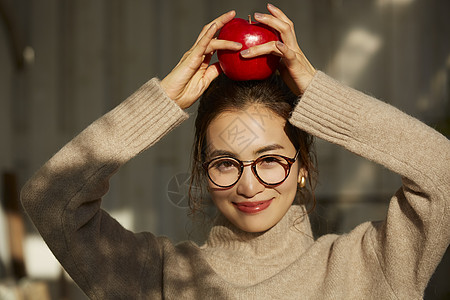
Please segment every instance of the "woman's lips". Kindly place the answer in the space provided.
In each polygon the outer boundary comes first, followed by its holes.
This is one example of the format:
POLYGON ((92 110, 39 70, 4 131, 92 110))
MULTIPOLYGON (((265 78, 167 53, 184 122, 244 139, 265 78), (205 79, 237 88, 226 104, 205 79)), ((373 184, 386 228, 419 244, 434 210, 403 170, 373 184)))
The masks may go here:
POLYGON ((257 213, 262 211, 269 207, 272 201, 272 199, 264 201, 241 202, 238 203, 234 202, 233 201, 233 205, 242 212, 246 213, 251 214, 257 213))

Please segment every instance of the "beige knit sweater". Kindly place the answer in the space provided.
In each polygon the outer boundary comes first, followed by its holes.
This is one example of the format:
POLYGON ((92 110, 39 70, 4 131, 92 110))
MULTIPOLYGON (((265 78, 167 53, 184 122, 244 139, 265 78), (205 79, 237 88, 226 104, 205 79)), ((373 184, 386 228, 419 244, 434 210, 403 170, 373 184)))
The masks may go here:
POLYGON ((363 223, 346 235, 325 235, 314 241, 307 216, 294 228, 293 224, 303 213, 303 207, 293 206, 280 222, 265 233, 244 233, 221 217, 211 231, 208 241, 200 247, 188 241, 174 246, 166 237, 157 237, 150 233, 133 233, 125 229, 100 208, 102 196, 107 192, 109 179, 120 166, 156 142, 186 118, 187 114, 165 96, 156 79, 151 80, 116 108, 92 124, 51 158, 26 184, 21 195, 24 207, 53 252, 80 287, 93 299, 398 299, 421 299, 426 285, 449 244, 450 238, 450 144, 447 139, 422 123, 388 105, 342 85, 319 71, 296 108, 290 120, 293 124, 321 138, 342 146, 353 152, 383 165, 402 176, 403 184, 391 200, 385 221, 363 223))

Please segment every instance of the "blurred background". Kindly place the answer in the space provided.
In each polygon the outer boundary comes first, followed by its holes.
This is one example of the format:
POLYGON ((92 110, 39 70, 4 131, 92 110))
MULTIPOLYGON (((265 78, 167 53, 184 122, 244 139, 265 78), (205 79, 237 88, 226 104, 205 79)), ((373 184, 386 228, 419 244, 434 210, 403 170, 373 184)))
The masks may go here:
MULTIPOLYGON (((153 76, 163 78, 191 46, 204 25, 222 13, 234 8, 240 18, 256 12, 266 12, 265 1, 163 0, 0 0, 0 170, 2 174, 0 221, 0 299, 87 299, 63 271, 18 204, 18 192, 27 179, 55 152, 86 126, 119 103, 153 76)), ((280 0, 271 2, 280 7, 294 21, 301 48, 315 67, 353 87, 390 103, 450 137, 450 0, 280 0)), ((102 206, 129 229, 136 231, 144 230, 168 236, 175 242, 187 239, 192 226, 187 215, 187 185, 195 112, 195 106, 188 111, 193 116, 150 149, 124 166, 112 180, 110 190, 102 206)), ((385 169, 326 142, 317 139, 317 150, 320 174, 316 193, 318 205, 311 217, 316 235, 347 232, 363 221, 383 219, 391 196, 400 185, 400 177, 385 169)), ((427 288, 425 299, 450 299, 450 256, 448 251, 427 288)))

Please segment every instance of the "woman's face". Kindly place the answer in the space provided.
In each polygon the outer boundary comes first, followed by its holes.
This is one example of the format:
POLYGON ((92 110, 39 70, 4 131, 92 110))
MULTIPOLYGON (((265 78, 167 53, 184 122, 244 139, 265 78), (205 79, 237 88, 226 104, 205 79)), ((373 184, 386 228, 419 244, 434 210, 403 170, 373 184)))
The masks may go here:
MULTIPOLYGON (((242 111, 226 112, 220 114, 212 121, 207 130, 208 151, 207 162, 219 156, 228 155, 243 161, 252 161, 264 154, 278 154, 291 158, 295 158, 296 150, 284 130, 286 120, 264 107, 253 105, 242 111)), ((244 171, 236 184, 229 188, 221 188, 217 186, 208 179, 208 185, 213 201, 222 214, 232 223, 239 228, 248 232, 259 232, 267 230, 279 222, 291 205, 295 197, 299 180, 302 175, 306 175, 304 171, 299 169, 298 159, 292 166, 289 175, 283 183, 275 187, 266 186, 259 181, 252 171, 250 166, 244 167, 244 171)))

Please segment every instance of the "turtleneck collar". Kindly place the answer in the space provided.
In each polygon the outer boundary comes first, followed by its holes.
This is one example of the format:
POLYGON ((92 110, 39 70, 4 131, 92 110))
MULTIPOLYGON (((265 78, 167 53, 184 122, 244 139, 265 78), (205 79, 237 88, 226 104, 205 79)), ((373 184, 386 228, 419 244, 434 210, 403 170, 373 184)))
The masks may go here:
POLYGON ((257 233, 251 233, 240 230, 232 224, 223 216, 219 216, 215 222, 210 232, 209 237, 206 242, 202 247, 207 259, 213 267, 225 263, 229 265, 234 265, 238 268, 243 265, 249 264, 263 266, 275 266, 284 267, 291 263, 296 259, 313 243, 313 238, 309 220, 304 206, 293 205, 288 211, 284 217, 274 226, 265 232, 257 233))

